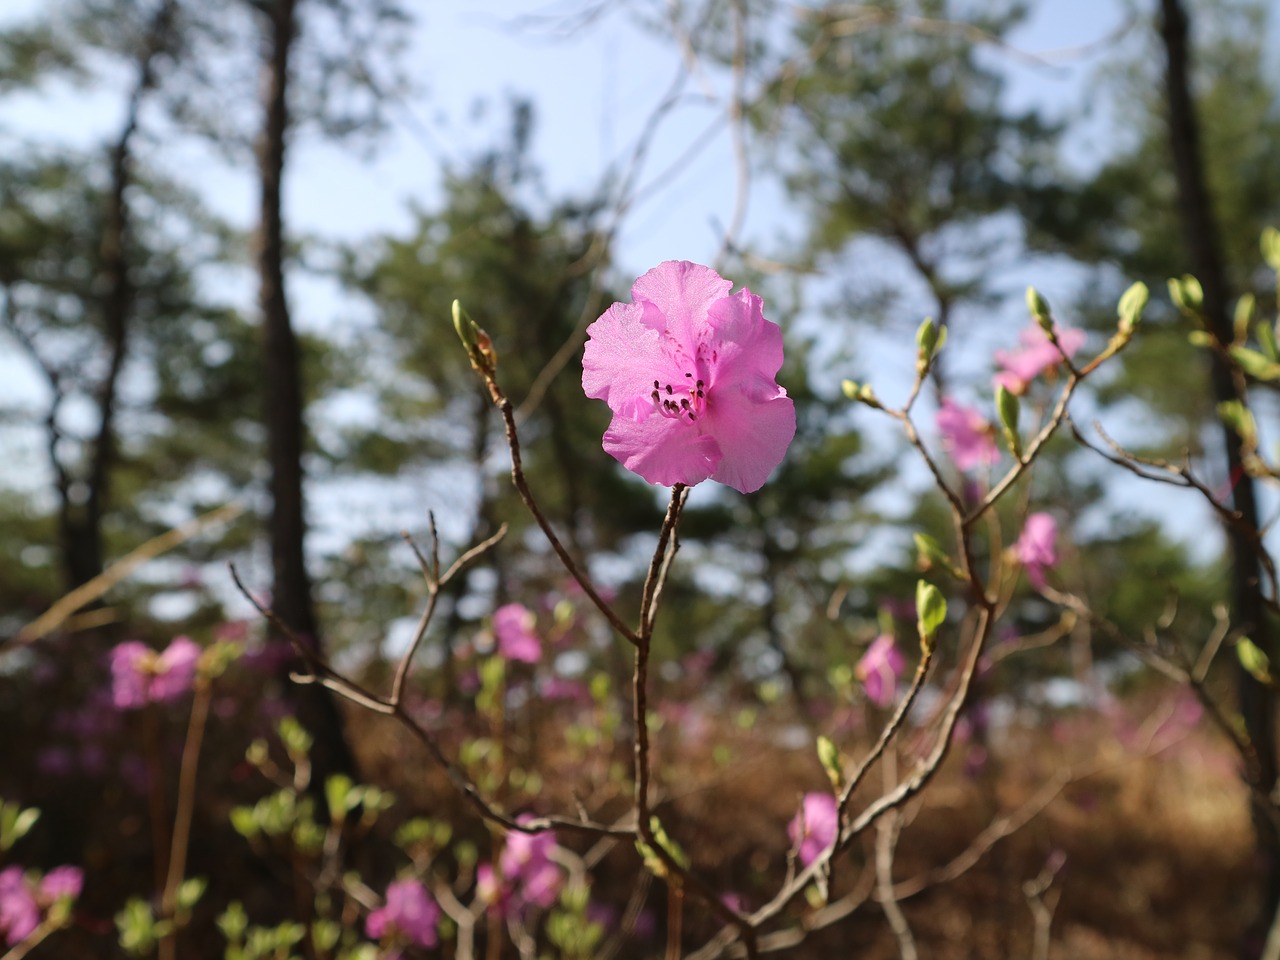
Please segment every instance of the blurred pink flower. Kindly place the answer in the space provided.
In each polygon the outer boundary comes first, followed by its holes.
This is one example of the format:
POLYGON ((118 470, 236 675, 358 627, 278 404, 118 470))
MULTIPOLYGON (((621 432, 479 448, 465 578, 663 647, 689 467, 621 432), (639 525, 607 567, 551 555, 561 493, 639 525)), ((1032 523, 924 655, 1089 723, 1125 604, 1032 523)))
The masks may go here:
POLYGON ((855 667, 855 675, 862 683, 868 699, 877 706, 882 708, 891 704, 895 696, 897 680, 906 665, 902 652, 896 647, 893 636, 887 634, 876 637, 855 667))
POLYGON ((492 615, 497 654, 507 661, 537 663, 541 657, 541 642, 534 630, 536 618, 532 611, 517 602, 498 607, 492 615))
POLYGON ((28 886, 21 867, 14 865, 0 871, 0 933, 10 947, 26 939, 40 923, 40 910, 32 891, 28 886))
POLYGON ((1057 523, 1052 515, 1042 512, 1029 514, 1025 522, 1023 530, 1013 548, 1016 558, 1025 567, 1029 580, 1036 589, 1043 589, 1046 584, 1044 573, 1059 561, 1056 551, 1057 523))
POLYGON ((838 807, 835 797, 826 793, 810 792, 803 796, 801 810, 789 824, 788 831, 793 847, 797 847, 800 864, 807 867, 833 844, 838 834, 838 807))
POLYGON ((959 470, 966 471, 979 466, 990 466, 999 460, 1000 453, 994 438, 994 431, 991 425, 976 409, 959 405, 947 397, 942 402, 934 420, 941 437, 943 446, 959 470))
POLYGON ((43 878, 40 885, 40 897, 47 902, 52 902, 64 898, 73 900, 79 897, 83 886, 83 869, 73 866, 61 866, 49 871, 43 878))
POLYGON ((150 702, 164 702, 176 699, 189 690, 194 679, 201 648, 187 637, 181 636, 174 639, 163 653, 157 654, 142 643, 128 640, 116 646, 110 653, 113 701, 117 708, 126 709, 141 707, 150 702))
POLYGON ((603 438, 604 450, 653 485, 696 484, 710 478, 748 494, 760 488, 785 454, 796 429, 794 403, 775 379, 784 359, 781 328, 762 317, 762 300, 745 289, 731 296, 732 284, 707 267, 686 261, 666 261, 638 278, 632 288, 632 303, 615 303, 589 327, 583 362, 583 388, 588 397, 605 400, 614 416, 603 438))
POLYGON ((1023 330, 1019 337, 1022 346, 1019 350, 1011 352, 1000 350, 995 351, 995 358, 1001 369, 993 378, 993 383, 1004 387, 1012 393, 1021 394, 1025 392, 1030 382, 1046 370, 1062 362, 1064 352, 1069 358, 1083 345, 1086 336, 1083 330, 1053 327, 1062 352, 1053 343, 1046 332, 1037 324, 1023 330))
MULTIPOLYGON (((514 905, 535 905, 544 909, 554 903, 563 882, 563 872, 551 857, 557 846, 553 832, 547 831, 534 834, 512 831, 507 836, 505 845, 498 862, 498 868, 514 905)), ((533 818, 526 813, 517 818, 517 823, 526 823, 533 818)))
POLYGON ((440 907, 417 879, 407 878, 392 882, 387 888, 384 906, 370 913, 365 922, 366 933, 372 938, 379 940, 389 938, 399 943, 427 947, 435 946, 438 940, 437 927, 441 914, 440 907))

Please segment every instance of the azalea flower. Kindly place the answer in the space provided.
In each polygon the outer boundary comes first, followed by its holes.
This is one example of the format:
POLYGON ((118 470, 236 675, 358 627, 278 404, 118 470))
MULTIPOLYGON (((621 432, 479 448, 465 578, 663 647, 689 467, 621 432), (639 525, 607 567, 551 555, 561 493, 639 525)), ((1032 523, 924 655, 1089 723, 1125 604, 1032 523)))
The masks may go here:
POLYGON ((176 699, 191 688, 202 648, 184 635, 174 639, 163 653, 158 654, 138 641, 126 641, 116 646, 110 653, 113 703, 119 709, 133 709, 149 703, 168 702, 176 699))
POLYGON ((989 466, 999 461, 1000 453, 995 441, 993 427, 976 409, 959 405, 947 397, 942 402, 935 419, 944 447, 959 470, 966 471, 979 466, 989 466))
POLYGON ((1053 516, 1047 513, 1039 512, 1028 515, 1021 534, 1013 547, 1014 555, 1025 568, 1030 581, 1036 589, 1043 589, 1046 584, 1044 573, 1059 561, 1056 551, 1057 523, 1053 516))
POLYGON ((1025 392, 1030 382, 1043 372, 1062 362, 1064 353, 1069 358, 1083 345, 1086 336, 1083 330, 1053 327, 1059 346, 1054 345, 1045 330, 1036 324, 1023 330, 1019 338, 1022 345, 1019 350, 1012 352, 996 350, 994 356, 1001 369, 993 378, 993 383, 1019 395, 1025 392))
POLYGON ((541 656, 541 641, 533 629, 536 622, 535 615, 526 607, 517 603, 511 603, 497 608, 493 614, 493 627, 498 653, 504 660, 531 663, 537 663, 541 656))
POLYGON ((632 287, 632 303, 615 303, 589 327, 583 362, 583 388, 588 397, 605 400, 614 416, 602 439, 605 451, 651 484, 692 485, 711 478, 747 494, 760 488, 786 452, 796 430, 794 403, 775 380, 784 358, 781 329, 762 316, 762 300, 745 289, 731 296, 731 283, 706 266, 683 261, 667 261, 640 277, 632 287))
POLYGON ((46 910, 60 901, 72 901, 79 897, 83 883, 83 872, 79 867, 63 866, 52 869, 37 883, 25 875, 21 867, 14 865, 0 871, 0 938, 11 947, 28 938, 38 927, 46 910))
POLYGON ((902 653, 896 646, 892 636, 887 634, 876 637, 855 667, 855 674, 862 683, 868 699, 882 709, 892 703, 896 690, 896 683, 905 666, 905 659, 902 653))
POLYGON ((788 831, 793 847, 798 848, 798 856, 802 866, 807 867, 832 845, 838 833, 838 806, 835 798, 827 793, 812 792, 804 794, 800 811, 789 825, 788 831))
MULTIPOLYGON (((498 869, 507 887, 507 891, 514 903, 534 905, 544 909, 553 904, 563 883, 563 872, 551 857, 557 846, 554 835, 549 830, 535 834, 513 831, 508 834, 504 848, 498 862, 498 869)), ((523 813, 516 821, 522 824, 532 818, 523 813)))
POLYGON ((34 895, 27 884, 22 869, 15 865, 0 871, 0 931, 9 947, 17 944, 28 937, 39 925, 40 911, 34 895))
POLYGON ((429 947, 435 946, 438 940, 437 927, 442 912, 438 905, 418 880, 407 878, 392 882, 387 888, 384 906, 370 913, 365 922, 366 933, 372 938, 380 940, 389 938, 399 943, 429 947))

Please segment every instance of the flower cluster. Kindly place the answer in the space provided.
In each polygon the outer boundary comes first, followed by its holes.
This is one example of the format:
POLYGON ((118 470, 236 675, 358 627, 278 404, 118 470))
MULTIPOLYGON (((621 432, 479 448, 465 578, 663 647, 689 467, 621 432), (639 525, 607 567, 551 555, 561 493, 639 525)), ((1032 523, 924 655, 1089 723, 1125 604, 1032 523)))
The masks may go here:
POLYGON ((991 424, 975 409, 957 404, 949 397, 942 401, 936 416, 936 424, 942 439, 943 446, 959 470, 967 471, 976 467, 994 465, 999 459, 1000 454, 994 438, 994 430, 991 424))
POLYGON ((60 903, 67 904, 79 897, 83 882, 83 871, 78 867, 64 866, 53 869, 36 883, 17 866, 10 866, 0 872, 0 935, 9 946, 14 946, 27 938, 35 931, 50 908, 60 903))
POLYGON ((510 603, 496 609, 492 617, 496 651, 504 660, 517 662, 536 663, 541 659, 541 641, 534 630, 536 619, 532 611, 519 603, 510 603))
POLYGON ((893 703, 897 681, 905 666, 905 659, 891 635, 883 634, 874 640, 855 667, 855 676, 862 682, 867 698, 877 706, 883 708, 893 703))
POLYGON ((1039 590, 1046 586, 1045 571, 1057 564, 1056 542, 1058 529, 1056 519, 1048 513, 1036 512, 1027 517, 1022 531, 1013 548, 1014 556, 1024 567, 1033 586, 1039 590))
POLYGON ((202 648, 184 635, 174 639, 163 653, 158 654, 139 641, 127 641, 117 645, 110 653, 110 663, 113 685, 113 702, 119 709, 133 709, 152 703, 168 702, 177 699, 190 689, 194 680, 202 648))
MULTIPOLYGON (((365 925, 366 932, 371 938, 396 944, 434 947, 438 940, 437 929, 442 910, 419 881, 411 878, 404 878, 388 885, 383 906, 368 915, 365 925)), ((388 956, 398 957, 398 951, 388 956)))
POLYGON ((762 317, 763 300, 745 289, 730 296, 732 284, 707 267, 684 261, 667 261, 641 276, 632 287, 632 303, 615 303, 589 327, 583 362, 583 388, 588 397, 605 400, 614 416, 603 438, 604 450, 653 485, 696 484, 711 478, 747 494, 760 488, 786 452, 796 430, 795 405, 775 379, 784 359, 781 328, 762 317))
POLYGON ((807 867, 831 846, 837 837, 839 825, 839 813, 836 799, 829 793, 809 792, 802 799, 801 809, 789 824, 788 834, 802 865, 807 867))
POLYGON ((1031 381, 1044 372, 1063 362, 1064 356, 1071 357, 1084 344, 1085 334, 1083 330, 1054 327, 1055 344, 1044 329, 1037 325, 1022 330, 1020 337, 1021 348, 1012 352, 1000 350, 995 351, 995 358, 1001 369, 993 378, 993 382, 1015 394, 1025 393, 1031 381))
MULTIPOLYGON (((529 906, 545 909, 554 903, 564 880, 564 874, 553 858, 557 845, 553 833, 548 831, 535 834, 513 831, 508 834, 496 868, 485 863, 477 869, 477 884, 480 897, 503 914, 529 906)), ((532 818, 523 813, 516 822, 524 824, 532 818)))

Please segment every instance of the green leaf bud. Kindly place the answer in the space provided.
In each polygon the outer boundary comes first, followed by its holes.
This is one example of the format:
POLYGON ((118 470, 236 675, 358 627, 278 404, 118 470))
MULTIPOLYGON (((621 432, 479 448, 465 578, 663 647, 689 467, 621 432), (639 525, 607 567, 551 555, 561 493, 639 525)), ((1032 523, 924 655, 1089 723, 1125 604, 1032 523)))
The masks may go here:
POLYGON ((1141 320, 1142 314, 1149 300, 1149 289, 1144 283, 1138 282, 1131 285, 1121 297, 1118 303, 1118 314, 1119 318, 1118 331, 1126 339, 1131 336, 1141 320))
POLYGON ((1280 272, 1280 230, 1269 225, 1264 230, 1261 236, 1261 249, 1264 260, 1273 271, 1280 272))
POLYGON ((934 635, 946 618, 947 604, 940 590, 925 580, 918 580, 916 594, 917 624, 922 650, 927 651, 932 647, 934 635))
POLYGON ((1020 403, 1017 396, 1002 385, 997 385, 995 398, 997 411, 1006 443, 1014 458, 1020 461, 1022 457, 1022 449, 1020 437, 1018 431, 1018 424, 1020 412, 1020 403))
POLYGON ((1038 325, 1048 333, 1052 328, 1052 319, 1050 306, 1043 296, 1032 286, 1028 286, 1026 293, 1026 302, 1029 310, 1038 325))

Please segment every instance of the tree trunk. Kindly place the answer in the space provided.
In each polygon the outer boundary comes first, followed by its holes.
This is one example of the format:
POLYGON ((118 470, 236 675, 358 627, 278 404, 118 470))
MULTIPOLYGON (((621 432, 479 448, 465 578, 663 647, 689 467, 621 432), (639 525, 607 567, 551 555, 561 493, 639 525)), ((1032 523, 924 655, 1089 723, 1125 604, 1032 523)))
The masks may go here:
MULTIPOLYGON (((1191 95, 1188 18, 1179 0, 1160 0, 1160 30, 1167 57, 1166 90, 1171 151, 1177 180, 1179 209, 1191 268, 1204 290, 1203 314, 1210 333, 1224 346, 1233 340, 1228 288, 1216 220, 1204 175, 1198 126, 1191 95)), ((1243 955, 1256 958, 1280 902, 1280 839, 1268 800, 1277 780, 1274 695, 1242 668, 1236 668, 1240 709, 1248 738, 1257 756, 1246 774, 1254 791, 1253 823, 1257 837, 1257 857, 1262 875, 1260 915, 1243 955)), ((1258 558, 1250 541, 1238 528, 1227 528, 1231 566, 1231 605, 1235 628, 1274 656, 1260 585, 1258 558)), ((1242 441, 1234 430, 1223 426, 1227 473, 1232 483, 1232 505, 1245 528, 1260 529, 1254 483, 1243 470, 1242 441)), ((1218 352, 1212 355, 1211 381, 1215 402, 1244 400, 1244 385, 1218 352)))
MULTIPOLYGON (((54 419, 50 420, 50 449, 58 479, 60 539, 63 557, 64 587, 68 592, 99 575, 106 565, 101 523, 109 500, 111 473, 116 457, 115 417, 120 375, 127 357, 129 319, 135 294, 130 273, 130 210, 126 194, 132 182, 133 143, 143 102, 156 83, 156 62, 170 46, 176 0, 165 0, 155 13, 136 61, 136 76, 126 108, 124 124, 110 150, 110 179, 100 247, 101 272, 105 291, 102 302, 102 324, 108 363, 106 373, 94 392, 100 422, 86 453, 82 486, 74 483, 55 449, 59 436, 54 419)), ((54 417, 59 403, 53 403, 54 417)))
MULTIPOLYGON (((284 231, 282 213, 282 181, 289 124, 288 103, 289 58, 296 34, 296 0, 277 0, 266 7, 266 58, 263 82, 263 123, 258 154, 261 182, 261 202, 258 238, 259 303, 262 316, 264 413, 270 473, 271 510, 269 528, 273 581, 272 606, 279 618, 318 654, 321 647, 304 552, 305 530, 303 451, 305 434, 299 348, 292 326, 284 285, 284 231)), ((314 786, 321 787, 325 777, 334 772, 352 772, 354 765, 337 707, 326 690, 318 685, 288 686, 299 720, 315 737, 312 759, 314 786)), ((301 667, 300 661, 287 666, 288 671, 301 667)))

